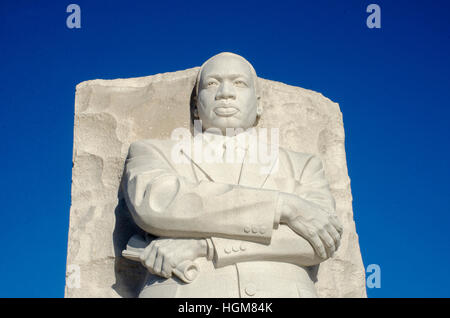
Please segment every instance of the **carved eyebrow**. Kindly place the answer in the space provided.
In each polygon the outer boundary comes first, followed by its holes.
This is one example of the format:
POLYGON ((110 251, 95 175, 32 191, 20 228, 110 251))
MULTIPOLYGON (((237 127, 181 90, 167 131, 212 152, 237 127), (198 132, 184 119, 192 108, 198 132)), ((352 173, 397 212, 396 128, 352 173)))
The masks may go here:
POLYGON ((206 77, 207 78, 211 78, 211 77, 216 79, 219 78, 224 77, 234 79, 238 78, 242 78, 246 80, 249 80, 246 75, 242 74, 233 74, 223 75, 215 74, 211 74, 206 77))

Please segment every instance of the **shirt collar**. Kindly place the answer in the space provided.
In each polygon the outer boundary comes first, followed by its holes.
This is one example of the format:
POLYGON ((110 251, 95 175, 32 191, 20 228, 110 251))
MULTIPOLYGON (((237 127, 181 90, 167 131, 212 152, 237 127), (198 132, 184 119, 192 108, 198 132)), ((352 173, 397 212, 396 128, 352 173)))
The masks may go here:
POLYGON ((204 132, 197 132, 202 139, 203 143, 209 146, 218 147, 222 146, 228 148, 228 147, 233 148, 240 148, 246 150, 248 149, 251 143, 256 143, 257 139, 256 135, 247 130, 236 135, 230 136, 219 134, 211 133, 206 131, 204 132))

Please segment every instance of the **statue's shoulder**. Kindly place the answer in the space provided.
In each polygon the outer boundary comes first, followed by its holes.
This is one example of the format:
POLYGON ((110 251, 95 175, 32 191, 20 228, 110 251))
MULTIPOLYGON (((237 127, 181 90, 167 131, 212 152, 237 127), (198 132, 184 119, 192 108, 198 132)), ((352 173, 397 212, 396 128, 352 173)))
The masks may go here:
POLYGON ((294 170, 298 175, 294 176, 298 178, 302 171, 311 169, 316 170, 322 168, 322 160, 318 155, 314 154, 295 151, 280 147, 279 154, 280 152, 280 157, 285 159, 294 169, 294 170))
POLYGON ((170 139, 143 139, 134 142, 130 144, 129 153, 132 155, 136 155, 153 150, 164 152, 164 153, 171 150, 175 143, 176 142, 170 139))
POLYGON ((174 145, 176 141, 175 141, 171 139, 141 139, 143 140, 138 140, 130 144, 130 147, 134 145, 144 145, 158 147, 163 147, 170 146, 174 145))
POLYGON ((301 152, 295 151, 282 147, 280 147, 279 150, 280 153, 292 159, 290 160, 301 161, 307 161, 312 159, 313 158, 318 158, 318 156, 314 154, 301 152))

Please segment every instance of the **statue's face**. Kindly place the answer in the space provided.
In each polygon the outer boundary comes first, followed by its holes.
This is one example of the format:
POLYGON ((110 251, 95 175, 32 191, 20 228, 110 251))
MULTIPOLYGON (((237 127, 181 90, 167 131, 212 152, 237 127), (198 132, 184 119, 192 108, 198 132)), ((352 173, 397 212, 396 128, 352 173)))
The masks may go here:
POLYGON ((257 105, 258 101, 253 75, 249 66, 245 61, 236 56, 222 55, 212 59, 205 65, 201 74, 198 89, 197 107, 198 115, 201 121, 204 129, 213 128, 220 128, 224 133, 226 128, 241 128, 246 129, 252 127, 255 122, 257 114, 257 105))

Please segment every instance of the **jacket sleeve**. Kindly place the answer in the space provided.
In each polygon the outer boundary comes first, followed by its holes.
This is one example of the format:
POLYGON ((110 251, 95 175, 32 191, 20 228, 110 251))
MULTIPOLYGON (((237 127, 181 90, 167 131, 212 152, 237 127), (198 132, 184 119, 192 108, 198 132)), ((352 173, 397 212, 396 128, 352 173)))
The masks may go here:
POLYGON ((213 261, 216 267, 221 267, 242 262, 255 261, 270 261, 290 263, 302 266, 310 266, 318 264, 324 260, 318 257, 309 242, 294 232, 287 225, 280 225, 278 229, 274 230, 270 245, 266 245, 257 243, 239 240, 226 239, 215 237, 211 238, 214 248, 214 252, 213 261))
POLYGON ((312 155, 307 162, 301 174, 299 182, 299 186, 296 187, 295 192, 298 196, 309 203, 319 207, 323 210, 331 214, 335 214, 336 207, 334 198, 330 190, 329 184, 325 176, 325 172, 323 166, 322 161, 319 157, 312 155))
POLYGON ((180 176, 162 151, 148 141, 142 141, 131 144, 126 164, 123 187, 125 198, 130 211, 136 224, 145 231, 157 236, 201 238, 214 236, 218 237, 239 239, 266 244, 270 242, 274 226, 278 226, 279 208, 278 192, 274 191, 203 181, 198 183, 194 183, 180 176))
MULTIPOLYGON (((278 229, 274 230, 270 245, 266 245, 249 242, 219 238, 215 237, 211 238, 214 246, 214 256, 213 260, 216 267, 220 267, 241 262, 261 260, 274 261, 292 263, 301 266, 309 266, 316 265, 325 260, 317 256, 311 244, 305 239, 294 232, 287 225, 280 225, 278 229)), ((321 159, 315 156, 311 156, 306 162, 299 176, 299 185, 294 189, 294 193, 303 199, 307 205, 312 204, 330 213, 335 213, 335 202, 326 179, 321 159)))

